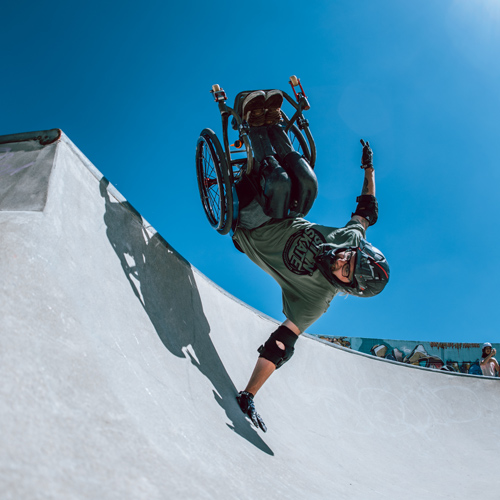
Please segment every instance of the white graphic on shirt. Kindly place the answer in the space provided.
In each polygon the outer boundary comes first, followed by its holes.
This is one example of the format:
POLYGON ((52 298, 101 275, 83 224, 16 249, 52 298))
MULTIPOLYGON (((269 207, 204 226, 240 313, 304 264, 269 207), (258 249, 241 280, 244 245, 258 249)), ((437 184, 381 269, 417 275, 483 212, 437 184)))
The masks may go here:
POLYGON ((311 227, 295 232, 288 240, 283 252, 283 262, 288 269, 295 274, 300 275, 312 275, 316 267, 314 258, 318 255, 320 246, 326 242, 324 236, 318 231, 311 227))

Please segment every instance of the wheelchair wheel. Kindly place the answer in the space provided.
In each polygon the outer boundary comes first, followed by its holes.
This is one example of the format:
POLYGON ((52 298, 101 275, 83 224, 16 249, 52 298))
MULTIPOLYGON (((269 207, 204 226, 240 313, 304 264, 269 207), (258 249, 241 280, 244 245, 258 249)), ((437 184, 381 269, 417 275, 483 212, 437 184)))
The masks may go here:
POLYGON ((288 131, 288 135, 294 149, 302 155, 307 159, 310 164, 311 161, 311 154, 307 142, 299 128, 295 125, 292 125, 288 131))
POLYGON ((304 156, 308 161, 312 169, 314 169, 316 158, 316 150, 314 141, 308 126, 305 127, 301 130, 295 123, 290 126, 290 120, 286 114, 282 111, 283 120, 288 129, 288 135, 295 150, 304 156))
POLYGON ((210 129, 204 129, 201 133, 198 139, 196 149, 196 169, 199 191, 204 210, 211 226, 221 234, 227 234, 231 228, 233 217, 233 203, 232 188, 226 159, 219 140, 214 132, 210 129))

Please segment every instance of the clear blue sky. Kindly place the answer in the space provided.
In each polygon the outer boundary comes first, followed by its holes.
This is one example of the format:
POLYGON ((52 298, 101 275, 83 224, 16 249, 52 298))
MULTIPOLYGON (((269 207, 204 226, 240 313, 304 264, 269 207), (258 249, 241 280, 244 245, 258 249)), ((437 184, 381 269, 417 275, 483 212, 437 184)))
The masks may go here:
POLYGON ((387 254, 391 267, 391 281, 384 293, 373 299, 335 298, 328 313, 308 330, 312 333, 398 339, 465 342, 500 341, 498 322, 500 272, 495 259, 499 248, 498 221, 500 82, 500 7, 497 0, 422 0, 415 2, 396 0, 353 0, 218 2, 53 1, 48 3, 21 0, 3 5, 0 38, 2 53, 0 135, 60 127, 162 236, 197 268, 235 296, 281 321, 281 290, 269 277, 233 248, 229 236, 222 237, 209 226, 199 201, 194 166, 195 143, 202 128, 211 127, 220 135, 220 116, 209 91, 214 82, 222 86, 232 100, 239 90, 258 88, 287 88, 290 74, 300 76, 313 108, 307 114, 317 146, 320 193, 308 220, 339 227, 348 221, 362 186, 359 138, 368 139, 374 148, 380 221, 368 231, 368 239, 387 254))

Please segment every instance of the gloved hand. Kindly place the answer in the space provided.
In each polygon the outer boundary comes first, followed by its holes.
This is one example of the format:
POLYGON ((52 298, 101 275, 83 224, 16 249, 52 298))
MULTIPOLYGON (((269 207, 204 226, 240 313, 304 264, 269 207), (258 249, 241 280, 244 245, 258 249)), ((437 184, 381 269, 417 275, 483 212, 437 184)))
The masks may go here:
POLYGON ((363 169, 370 168, 374 168, 373 165, 373 152, 370 146, 368 141, 366 142, 362 139, 360 139, 360 143, 362 144, 363 148, 361 163, 362 163, 361 168, 363 169))
POLYGON ((265 432, 268 430, 262 418, 256 411, 252 393, 241 391, 236 398, 239 405, 243 413, 248 416, 251 420, 255 427, 260 428, 265 432))

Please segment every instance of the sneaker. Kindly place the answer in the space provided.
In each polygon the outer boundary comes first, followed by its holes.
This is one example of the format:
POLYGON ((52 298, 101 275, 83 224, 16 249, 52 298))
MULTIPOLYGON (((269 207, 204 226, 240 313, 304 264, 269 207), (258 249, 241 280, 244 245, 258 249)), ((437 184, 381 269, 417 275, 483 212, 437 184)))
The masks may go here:
POLYGON ((263 126, 265 122, 265 110, 266 94, 262 91, 255 91, 247 95, 242 104, 242 110, 243 120, 247 121, 250 127, 263 126))
POLYGON ((283 96, 281 91, 277 90, 271 90, 266 93, 265 108, 266 108, 265 121, 265 125, 273 125, 277 123, 281 120, 281 113, 280 109, 283 102, 283 96))

